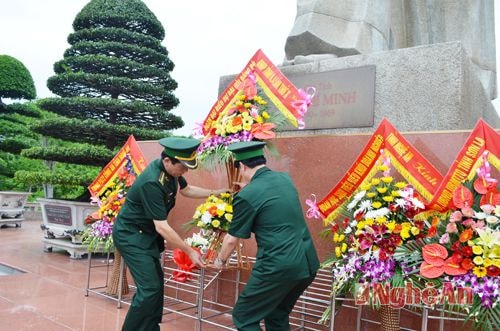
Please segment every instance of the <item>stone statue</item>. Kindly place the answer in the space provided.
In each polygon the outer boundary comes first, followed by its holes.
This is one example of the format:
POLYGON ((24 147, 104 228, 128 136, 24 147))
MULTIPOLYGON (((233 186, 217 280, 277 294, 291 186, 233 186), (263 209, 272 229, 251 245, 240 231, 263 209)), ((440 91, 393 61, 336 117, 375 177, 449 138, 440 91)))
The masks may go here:
POLYGON ((321 60, 330 57, 339 57, 383 51, 451 41, 460 41, 469 56, 487 94, 493 100, 496 96, 496 71, 494 21, 494 0, 354 0, 350 1, 312 0, 297 0, 297 14, 294 25, 287 39, 285 47, 286 60, 284 65, 321 60))

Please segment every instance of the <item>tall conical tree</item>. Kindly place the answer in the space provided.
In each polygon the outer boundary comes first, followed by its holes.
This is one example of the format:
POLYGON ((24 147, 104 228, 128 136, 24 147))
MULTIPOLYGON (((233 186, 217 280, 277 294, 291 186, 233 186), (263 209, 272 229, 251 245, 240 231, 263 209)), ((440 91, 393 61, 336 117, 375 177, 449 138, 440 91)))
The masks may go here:
POLYGON ((38 133, 60 139, 89 144, 82 148, 73 148, 69 150, 56 150, 40 149, 24 151, 31 157, 92 165, 104 165, 109 161, 116 149, 122 145, 131 133, 139 140, 157 139, 166 135, 165 130, 175 129, 183 126, 183 120, 169 112, 179 103, 173 92, 177 86, 176 81, 170 77, 170 73, 174 66, 165 47, 161 45, 164 35, 164 29, 155 16, 141 0, 91 0, 76 17, 73 24, 74 32, 67 37, 71 47, 65 51, 63 60, 56 62, 53 67, 56 75, 49 78, 47 85, 52 92, 60 97, 39 100, 39 107, 66 117, 43 122, 34 128, 38 133))

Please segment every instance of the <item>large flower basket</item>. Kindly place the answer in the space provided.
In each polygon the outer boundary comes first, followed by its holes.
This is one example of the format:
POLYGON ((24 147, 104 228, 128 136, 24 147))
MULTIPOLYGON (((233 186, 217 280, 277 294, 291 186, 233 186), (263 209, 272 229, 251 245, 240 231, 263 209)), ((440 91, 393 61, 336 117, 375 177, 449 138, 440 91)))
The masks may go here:
POLYGON ((400 309, 394 308, 389 305, 382 305, 379 309, 379 313, 381 326, 380 331, 400 331, 400 309))
MULTIPOLYGON (((108 286, 106 290, 106 294, 114 296, 118 296, 119 291, 120 275, 120 270, 122 267, 122 263, 121 255, 118 250, 114 250, 114 260, 112 272, 110 282, 109 280, 108 286)), ((129 293, 129 288, 128 281, 126 273, 126 267, 123 273, 122 280, 122 284, 121 295, 125 295, 129 293)))

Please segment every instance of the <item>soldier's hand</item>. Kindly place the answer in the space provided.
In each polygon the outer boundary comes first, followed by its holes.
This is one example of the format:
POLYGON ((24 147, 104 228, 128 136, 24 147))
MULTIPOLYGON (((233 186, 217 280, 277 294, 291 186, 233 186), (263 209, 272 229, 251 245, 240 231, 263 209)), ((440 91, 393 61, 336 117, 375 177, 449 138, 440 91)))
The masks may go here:
POLYGON ((204 268, 205 267, 205 263, 201 255, 201 253, 196 250, 191 248, 189 254, 189 256, 191 260, 194 265, 200 268, 204 268))

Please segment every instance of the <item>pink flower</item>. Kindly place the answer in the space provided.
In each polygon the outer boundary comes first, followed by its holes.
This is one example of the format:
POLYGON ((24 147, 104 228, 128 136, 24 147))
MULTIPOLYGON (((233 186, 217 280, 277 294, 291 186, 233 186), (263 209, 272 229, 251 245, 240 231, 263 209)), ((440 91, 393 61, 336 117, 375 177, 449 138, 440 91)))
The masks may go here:
POLYGON ((452 213, 450 217, 450 222, 456 222, 461 220, 463 216, 461 212, 460 211, 456 211, 452 213))
POLYGON ((444 234, 440 237, 439 242, 441 244, 448 244, 450 241, 449 233, 446 233, 444 234))
POLYGON ((495 209, 495 206, 494 206, 490 204, 487 204, 480 206, 481 210, 486 213, 488 214, 492 214, 495 209))
POLYGON ((474 211, 471 207, 467 206, 465 206, 461 209, 463 214, 466 217, 472 217, 474 215, 474 211))
POLYGON ((486 227, 486 223, 482 220, 480 220, 476 222, 472 225, 472 229, 476 230, 477 229, 484 229, 486 227))
POLYGON ((469 218, 465 220, 462 223, 463 226, 468 227, 473 227, 474 224, 475 226, 475 221, 473 219, 469 218))
POLYGON ((458 231, 456 223, 448 223, 446 227, 446 232, 449 233, 458 233, 458 231))

